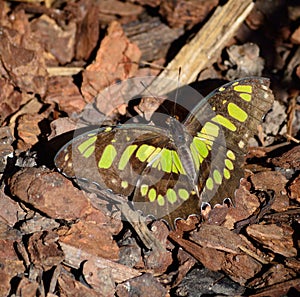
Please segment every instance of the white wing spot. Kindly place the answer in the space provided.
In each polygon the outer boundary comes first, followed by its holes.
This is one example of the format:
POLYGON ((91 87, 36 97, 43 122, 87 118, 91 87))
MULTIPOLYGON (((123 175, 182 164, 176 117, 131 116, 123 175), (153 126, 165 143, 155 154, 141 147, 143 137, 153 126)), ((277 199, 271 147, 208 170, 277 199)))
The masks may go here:
POLYGON ((238 144, 239 148, 243 149, 245 145, 244 141, 241 140, 238 144))

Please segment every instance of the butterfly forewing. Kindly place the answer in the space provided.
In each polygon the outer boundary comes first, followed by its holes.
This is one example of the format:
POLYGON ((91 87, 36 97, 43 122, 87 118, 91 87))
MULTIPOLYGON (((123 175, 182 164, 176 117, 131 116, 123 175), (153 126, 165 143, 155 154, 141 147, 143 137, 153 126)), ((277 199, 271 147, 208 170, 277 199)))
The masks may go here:
POLYGON ((110 189, 117 193, 125 195, 130 195, 134 189, 140 176, 147 165, 147 160, 145 156, 157 153, 158 150, 167 146, 168 142, 168 138, 161 133, 158 133, 155 127, 143 125, 139 126, 129 125, 122 125, 124 126, 112 127, 90 131, 75 138, 67 144, 60 150, 55 158, 55 164, 66 176, 74 178, 78 180, 87 181, 95 183, 101 187, 110 189))
POLYGON ((221 203, 223 199, 228 197, 234 199, 234 192, 238 185, 243 173, 241 166, 243 162, 243 156, 246 151, 248 139, 257 132, 257 128, 264 114, 271 108, 274 98, 269 86, 269 80, 264 78, 246 78, 226 84, 214 91, 210 94, 192 110, 190 114, 184 123, 186 128, 194 137, 191 149, 198 152, 200 161, 200 165, 199 184, 203 185, 201 194, 202 202, 221 203))

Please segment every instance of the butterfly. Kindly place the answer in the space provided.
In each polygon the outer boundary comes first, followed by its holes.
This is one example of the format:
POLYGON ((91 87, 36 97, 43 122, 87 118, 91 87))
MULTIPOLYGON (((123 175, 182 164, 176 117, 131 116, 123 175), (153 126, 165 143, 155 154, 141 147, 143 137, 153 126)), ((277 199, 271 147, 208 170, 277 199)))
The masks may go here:
POLYGON ((150 215, 166 220, 172 228, 178 218, 186 218, 193 214, 200 214, 203 203, 209 203, 213 205, 220 203, 226 198, 234 199, 234 193, 243 175, 242 167, 244 155, 247 150, 247 142, 255 133, 262 118, 271 107, 274 99, 271 89, 269 80, 265 78, 250 77, 233 81, 220 87, 212 92, 198 103, 181 123, 175 117, 167 117, 165 127, 143 124, 126 124, 109 127, 104 127, 90 131, 76 137, 62 147, 58 152, 55 158, 55 164, 59 171, 68 177, 91 182, 96 184, 101 188, 110 190, 116 193, 131 197, 134 208, 142 211, 144 215, 150 215))

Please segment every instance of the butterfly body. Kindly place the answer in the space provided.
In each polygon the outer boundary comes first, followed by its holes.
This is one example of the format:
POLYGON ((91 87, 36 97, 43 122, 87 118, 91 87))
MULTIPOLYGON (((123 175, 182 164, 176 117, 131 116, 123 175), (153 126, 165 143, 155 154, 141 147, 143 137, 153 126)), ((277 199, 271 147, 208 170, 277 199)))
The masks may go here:
POLYGON ((237 187, 242 174, 241 166, 248 139, 254 134, 262 117, 271 106, 273 101, 273 96, 267 79, 257 78, 246 78, 223 86, 213 92, 195 107, 184 122, 180 123, 174 118, 169 117, 165 128, 142 124, 126 124, 114 127, 102 128, 80 135, 67 144, 60 150, 55 158, 56 167, 67 176, 96 183, 102 188, 110 189, 114 192, 128 196, 132 196, 134 207, 141 210, 145 215, 150 214, 158 218, 165 218, 172 226, 176 218, 185 218, 191 214, 199 214, 202 202, 220 203, 225 197, 234 198, 234 192, 237 187))
POLYGON ((192 141, 192 137, 186 130, 183 124, 177 121, 177 119, 171 117, 168 121, 169 127, 169 131, 170 137, 173 141, 180 160, 183 160, 182 165, 190 183, 193 185, 193 188, 199 197, 198 178, 199 172, 196 168, 190 148, 192 141))

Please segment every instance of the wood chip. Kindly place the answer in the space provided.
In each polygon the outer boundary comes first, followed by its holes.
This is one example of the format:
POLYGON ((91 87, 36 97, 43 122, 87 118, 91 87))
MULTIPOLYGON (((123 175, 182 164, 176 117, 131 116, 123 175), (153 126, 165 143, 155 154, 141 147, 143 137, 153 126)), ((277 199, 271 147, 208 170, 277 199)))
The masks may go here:
POLYGON ((300 146, 298 145, 289 150, 288 150, 281 155, 281 156, 274 158, 271 160, 274 165, 282 168, 289 169, 295 169, 300 168, 300 146))
POLYGON ((22 217, 22 213, 24 213, 22 209, 19 205, 18 203, 11 199, 4 193, 2 189, 0 191, 0 221, 1 221, 12 227, 17 223, 18 219, 18 218, 22 217))
MULTIPOLYGON (((134 75, 138 67, 137 64, 139 61, 141 55, 140 51, 136 45, 131 43, 130 42, 125 35, 121 25, 117 22, 112 22, 108 28, 107 35, 102 41, 95 60, 94 63, 90 64, 83 73, 83 81, 81 89, 83 95, 87 102, 91 102, 98 94, 101 90, 119 80, 125 80, 134 75), (114 56, 114 60, 110 58, 114 56)), ((99 101, 103 98, 99 98, 96 104, 98 109, 106 115, 111 113, 116 107, 124 102, 107 102, 99 101)))
POLYGON ((32 235, 29 239, 28 250, 32 262, 35 266, 40 267, 44 270, 48 270, 55 266, 59 265, 63 261, 64 257, 63 252, 59 248, 57 244, 58 236, 55 232, 51 232, 37 232, 32 235))
POLYGON ((118 284, 116 291, 118 296, 133 296, 138 292, 143 292, 141 293, 143 297, 151 297, 155 296, 160 297, 165 297, 167 293, 167 291, 165 287, 161 284, 150 274, 147 273, 133 279, 129 280, 122 284, 118 284))
POLYGON ((53 66, 55 58, 57 64, 63 65, 70 62, 74 57, 74 50, 76 29, 76 25, 73 21, 63 27, 58 26, 54 19, 51 18, 46 15, 42 15, 42 16, 34 20, 30 24, 30 26, 33 38, 40 44, 44 46, 43 50, 45 58, 49 55, 51 55, 50 62, 53 66))
POLYGON ((287 180, 283 174, 279 172, 273 171, 263 171, 265 172, 260 172, 251 176, 250 178, 255 188, 256 189, 266 191, 271 188, 275 192, 274 201, 271 207, 275 211, 279 212, 287 210, 289 207, 289 199, 286 193, 285 189, 287 182, 287 180))
POLYGON ((68 296, 66 297, 77 296, 100 297, 106 297, 103 295, 99 295, 99 293, 83 284, 79 281, 75 280, 72 276, 65 273, 63 273, 59 276, 58 281, 58 286, 62 296, 68 296))
POLYGON ((56 172, 52 172, 41 168, 27 168, 26 170, 20 171, 11 178, 10 185, 10 189, 13 195, 17 196, 21 200, 31 205, 35 208, 46 214, 50 217, 57 219, 59 218, 67 220, 71 220, 76 219, 84 215, 89 208, 89 202, 86 196, 79 190, 73 187, 72 183, 60 174, 56 172))
POLYGON ((239 236, 228 229, 226 227, 214 225, 202 224, 200 227, 199 231, 195 231, 191 233, 189 238, 194 242, 202 246, 203 247, 207 247, 212 248, 234 254, 240 253, 239 246, 243 244, 242 240, 239 236))
POLYGON ((86 104, 86 103, 81 94, 78 88, 74 83, 73 79, 70 77, 60 77, 54 76, 56 77, 50 77, 48 81, 48 90, 47 94, 45 98, 45 103, 50 103, 52 104, 57 103, 60 110, 65 112, 71 115, 73 113, 82 111, 86 104))
POLYGON ((18 118, 17 125, 16 127, 19 139, 18 140, 17 146, 19 151, 25 151, 29 149, 39 141, 38 137, 41 133, 40 127, 40 123, 45 117, 44 115, 38 114, 23 114, 18 118))
POLYGON ((90 261, 90 265, 95 265, 95 269, 110 268, 114 280, 118 283, 120 283, 132 278, 133 278, 138 276, 142 274, 137 270, 126 266, 95 255, 87 252, 69 244, 63 242, 59 242, 59 246, 60 245, 65 255, 64 263, 69 266, 77 269, 80 267, 82 262, 87 260, 90 261))
POLYGON ((59 232, 59 242, 67 244, 73 246, 78 249, 90 254, 107 259, 117 261, 119 258, 119 249, 115 241, 113 240, 111 230, 104 225, 96 224, 95 222, 87 221, 80 221, 71 225, 70 229, 66 230, 63 227, 59 232))
POLYGON ((192 0, 188 1, 182 0, 174 1, 170 0, 166 0, 161 2, 160 11, 161 15, 167 20, 171 27, 181 27, 186 26, 191 29, 193 26, 202 22, 207 16, 210 12, 219 2, 215 0, 192 0))
MULTIPOLYGON (((1 112, 0 121, 1 123, 5 121, 6 117, 10 115, 19 109, 22 103, 24 103, 26 96, 20 92, 21 91, 15 89, 13 83, 11 82, 7 79, 1 76, 0 81, 0 86, 1 90, 0 97, 0 114, 1 112)), ((1 70, 1 64, 0 66, 0 72, 1 70)))
POLYGON ((289 195, 291 199, 295 199, 299 204, 300 202, 300 176, 297 176, 288 187, 289 191, 289 195))
POLYGON ((286 257, 293 257, 297 255, 297 251, 294 246, 293 237, 294 230, 290 226, 286 225, 278 226, 274 224, 266 225, 260 225, 256 224, 254 225, 248 226, 246 230, 249 235, 254 239, 264 246, 264 247, 272 250, 276 253, 280 254, 286 257))
POLYGON ((40 45, 29 38, 22 38, 22 35, 17 31, 1 28, 0 53, 0 60, 6 77, 16 86, 26 92, 30 92, 37 93, 44 97, 46 90, 47 74, 45 61, 42 55, 42 51, 40 45))

